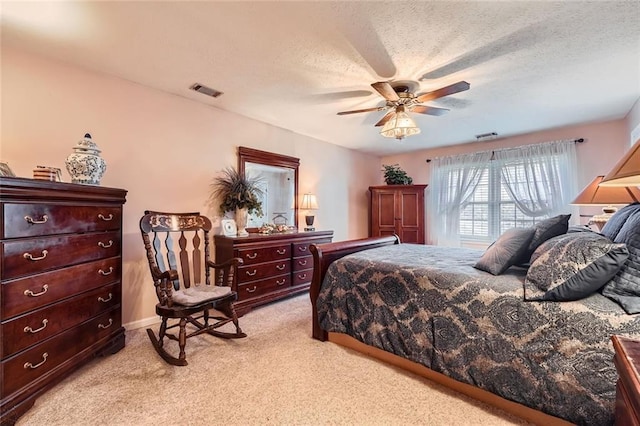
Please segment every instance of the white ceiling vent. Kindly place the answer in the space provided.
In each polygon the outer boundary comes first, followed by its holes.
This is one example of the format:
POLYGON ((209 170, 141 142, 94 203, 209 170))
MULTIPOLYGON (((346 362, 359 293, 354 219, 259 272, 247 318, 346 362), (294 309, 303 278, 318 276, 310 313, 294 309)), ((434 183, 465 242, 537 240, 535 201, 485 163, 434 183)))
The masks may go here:
POLYGON ((190 88, 190 89, 214 98, 216 98, 223 94, 224 93, 198 83, 194 83, 190 88))
POLYGON ((479 141, 485 141, 497 139, 498 135, 496 132, 489 132, 491 133, 480 134, 475 136, 478 142, 479 141))

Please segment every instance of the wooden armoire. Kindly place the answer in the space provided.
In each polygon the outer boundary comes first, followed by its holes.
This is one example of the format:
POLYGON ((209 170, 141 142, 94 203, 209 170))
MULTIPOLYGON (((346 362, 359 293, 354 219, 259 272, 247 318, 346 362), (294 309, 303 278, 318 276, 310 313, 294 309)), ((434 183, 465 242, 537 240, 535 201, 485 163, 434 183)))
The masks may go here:
POLYGON ((410 243, 425 244, 425 189, 428 185, 385 185, 369 187, 370 195, 370 217, 369 236, 383 236, 395 234, 399 236, 402 243, 410 243))

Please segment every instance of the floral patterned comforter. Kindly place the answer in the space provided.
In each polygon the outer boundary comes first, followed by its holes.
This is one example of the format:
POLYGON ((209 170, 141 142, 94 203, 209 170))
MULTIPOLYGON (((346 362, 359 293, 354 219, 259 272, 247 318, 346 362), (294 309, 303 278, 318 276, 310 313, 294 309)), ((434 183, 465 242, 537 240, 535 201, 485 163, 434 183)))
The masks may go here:
POLYGON ((613 362, 614 353, 610 338, 612 334, 640 337, 640 315, 628 315, 616 304, 598 293, 576 302, 528 302, 523 299, 524 268, 512 268, 503 275, 495 276, 472 268, 483 251, 447 247, 401 244, 354 253, 336 261, 329 267, 317 301, 320 326, 327 331, 345 333, 365 343, 419 363, 459 381, 477 386, 505 398, 578 424, 608 425, 614 422, 615 383, 617 375, 613 362))

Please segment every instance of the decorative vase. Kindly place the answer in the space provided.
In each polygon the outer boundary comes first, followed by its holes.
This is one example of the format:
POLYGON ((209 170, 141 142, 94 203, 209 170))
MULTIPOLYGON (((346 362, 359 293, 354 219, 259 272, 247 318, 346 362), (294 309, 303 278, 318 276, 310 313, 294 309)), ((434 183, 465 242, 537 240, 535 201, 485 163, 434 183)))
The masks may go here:
POLYGON ((102 177, 106 170, 106 163, 104 159, 100 157, 100 150, 97 145, 93 142, 88 132, 77 144, 73 149, 74 152, 68 156, 65 162, 67 170, 71 177, 71 181, 75 183, 93 185, 99 185, 102 177))
POLYGON ((248 208, 238 208, 235 212, 235 218, 237 229, 237 236, 247 236, 250 234, 246 230, 247 223, 248 219, 248 208))

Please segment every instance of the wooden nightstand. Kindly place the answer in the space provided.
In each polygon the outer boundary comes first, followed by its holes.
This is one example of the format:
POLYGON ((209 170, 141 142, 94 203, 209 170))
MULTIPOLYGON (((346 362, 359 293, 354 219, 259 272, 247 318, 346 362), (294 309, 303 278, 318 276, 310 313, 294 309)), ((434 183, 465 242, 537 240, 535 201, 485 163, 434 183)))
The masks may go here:
POLYGON ((640 426, 640 340, 635 340, 625 337, 613 335, 612 340, 615 351, 614 362, 619 376, 616 387, 615 422, 616 426, 625 426, 629 425, 640 426))

